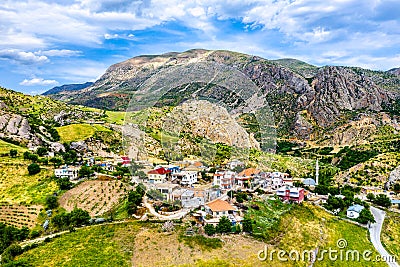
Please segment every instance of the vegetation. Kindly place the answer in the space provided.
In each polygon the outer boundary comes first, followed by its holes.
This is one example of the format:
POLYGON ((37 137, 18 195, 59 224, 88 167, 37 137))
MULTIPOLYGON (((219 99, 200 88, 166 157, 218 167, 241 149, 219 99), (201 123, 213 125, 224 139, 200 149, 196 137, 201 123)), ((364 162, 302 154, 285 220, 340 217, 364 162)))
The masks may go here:
POLYGON ((63 212, 59 213, 52 218, 51 221, 52 225, 58 229, 68 229, 66 228, 76 227, 89 224, 90 216, 88 212, 78 208, 75 208, 74 210, 69 213, 67 212, 63 212))
POLYGON ((216 227, 216 232, 219 233, 231 233, 232 228, 232 224, 230 220, 225 216, 221 217, 216 227))
POLYGON ((367 224, 368 222, 373 223, 375 223, 375 221, 374 217, 369 209, 365 208, 360 212, 359 218, 358 216, 357 221, 362 224, 367 224))
POLYGON ((137 185, 135 190, 130 191, 128 194, 127 202, 128 212, 129 215, 135 214, 139 205, 141 204, 144 194, 145 194, 144 185, 140 184, 138 185, 137 185))
POLYGON ((33 175, 38 174, 41 170, 40 166, 36 163, 33 163, 29 165, 28 168, 29 175, 33 175))
POLYGON ((125 224, 96 226, 80 229, 74 232, 63 235, 48 242, 43 245, 28 251, 17 257, 16 261, 26 262, 34 266, 106 266, 114 267, 132 266, 131 258, 133 249, 135 236, 139 228, 136 224, 125 224))
POLYGON ((100 125, 80 124, 70 124, 72 125, 62 126, 57 128, 58 134, 59 132, 61 142, 67 142, 67 143, 75 141, 81 141, 85 140, 90 137, 95 136, 93 135, 97 132, 111 132, 111 130, 105 127, 100 125))
POLYGON ((384 194, 380 194, 378 195, 377 195, 373 201, 373 203, 382 207, 387 208, 391 206, 391 201, 389 197, 388 197, 384 194))
POLYGON ((210 236, 214 235, 216 232, 216 231, 215 227, 211 224, 207 224, 204 226, 204 230, 207 235, 210 236))

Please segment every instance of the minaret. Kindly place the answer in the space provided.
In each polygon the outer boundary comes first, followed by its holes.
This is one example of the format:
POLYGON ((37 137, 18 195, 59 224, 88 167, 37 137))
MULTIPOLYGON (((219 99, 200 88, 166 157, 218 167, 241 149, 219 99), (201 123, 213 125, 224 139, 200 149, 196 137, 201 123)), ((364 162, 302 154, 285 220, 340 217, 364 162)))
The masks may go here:
POLYGON ((316 163, 316 171, 315 175, 316 181, 316 185, 318 185, 319 181, 319 163, 317 158, 316 163))

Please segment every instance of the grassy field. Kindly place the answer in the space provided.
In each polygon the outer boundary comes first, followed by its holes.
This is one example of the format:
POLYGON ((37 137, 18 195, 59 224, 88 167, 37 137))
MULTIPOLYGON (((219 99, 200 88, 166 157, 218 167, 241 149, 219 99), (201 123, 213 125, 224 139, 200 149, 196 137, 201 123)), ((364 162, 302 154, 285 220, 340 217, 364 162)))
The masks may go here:
POLYGON ((82 141, 88 138, 93 136, 96 132, 111 132, 111 130, 101 125, 79 124, 70 124, 72 125, 62 126, 57 128, 57 130, 60 136, 61 140, 61 142, 65 142, 82 141))
MULTIPOLYGON (((342 238, 348 241, 347 249, 368 250, 374 251, 373 247, 367 237, 367 232, 364 228, 339 220, 317 207, 305 203, 305 205, 293 207, 283 215, 279 221, 277 228, 271 230, 277 232, 273 239, 264 241, 257 240, 247 235, 222 235, 215 236, 223 242, 216 240, 211 240, 215 248, 208 249, 204 246, 207 242, 197 236, 182 238, 180 229, 170 232, 160 232, 160 224, 134 222, 118 225, 97 226, 77 230, 76 232, 67 234, 52 241, 22 254, 17 259, 28 262, 34 266, 178 266, 308 266, 307 262, 289 261, 285 262, 279 261, 275 255, 273 261, 260 261, 257 256, 258 252, 268 246, 268 251, 282 249, 289 251, 295 249, 301 251, 305 249, 338 249, 337 240, 342 238)), ((361 262, 331 261, 326 256, 324 261, 317 261, 313 266, 387 266, 382 263, 359 261, 361 262)))
POLYGON ((56 183, 50 179, 53 171, 50 167, 42 168, 41 172, 35 175, 29 175, 27 168, 31 162, 22 159, 22 154, 28 149, 11 144, 0 140, 0 155, 4 155, 0 157, 0 198, 1 202, 6 202, 10 204, 24 204, 28 205, 33 204, 43 204, 47 195, 52 194, 57 188, 56 183), (15 149, 19 152, 16 158, 12 158, 8 156, 10 149, 15 149))
MULTIPOLYGON (((12 148, 13 149, 19 151, 17 152, 21 154, 29 149, 12 144, 6 142, 2 140, 0 140, 0 155, 4 154, 8 154, 12 148)), ((2 159, 1 161, 3 161, 2 159)))
POLYGON ((114 267, 132 266, 132 252, 134 248, 134 242, 135 236, 139 229, 139 225, 132 223, 127 224, 98 226, 94 226, 89 228, 80 229, 75 232, 66 234, 44 245, 31 250, 18 257, 18 260, 24 261, 32 266, 101 266, 114 267))
POLYGON ((400 220, 400 215, 399 213, 391 212, 387 212, 384 224, 382 230, 381 239, 384 246, 388 251, 391 254, 396 256, 398 262, 400 258, 400 226, 399 228, 400 220))

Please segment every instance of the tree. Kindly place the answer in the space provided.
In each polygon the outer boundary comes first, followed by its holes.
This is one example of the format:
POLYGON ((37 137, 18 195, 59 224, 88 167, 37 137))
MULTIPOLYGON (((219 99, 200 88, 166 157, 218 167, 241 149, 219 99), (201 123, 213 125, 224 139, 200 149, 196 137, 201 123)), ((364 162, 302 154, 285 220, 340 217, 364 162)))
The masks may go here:
POLYGON ((62 159, 60 158, 54 157, 50 159, 50 162, 54 164, 55 168, 56 166, 59 167, 62 163, 62 159))
POLYGON ((90 177, 94 172, 89 166, 83 165, 80 169, 78 173, 79 175, 79 177, 90 177))
POLYGON ((131 215, 137 212, 137 207, 141 204, 142 200, 143 197, 145 193, 144 186, 143 184, 139 184, 136 188, 135 190, 129 192, 127 202, 128 214, 131 215))
POLYGON ((30 175, 34 175, 40 172, 41 170, 39 165, 35 163, 33 163, 28 166, 28 171, 30 175))
POLYGON ((88 212, 84 210, 79 208, 75 208, 70 214, 70 225, 75 226, 75 227, 78 226, 85 225, 89 224, 89 221, 91 218, 88 212))
POLYGON ((12 157, 13 158, 17 156, 18 152, 16 149, 11 149, 9 154, 11 158, 12 157))
POLYGON ((359 223, 366 224, 369 222, 371 223, 375 223, 375 221, 374 217, 369 209, 365 208, 363 209, 362 209, 360 213, 358 218, 356 219, 359 223))
POLYGON ((395 193, 396 191, 396 194, 400 193, 400 183, 396 183, 395 185, 394 183, 393 189, 395 193))
POLYGON ((42 157, 47 154, 48 150, 46 147, 39 147, 36 151, 37 154, 42 157))
POLYGON ((225 216, 221 217, 216 227, 216 232, 221 233, 229 233, 231 232, 232 224, 230 220, 225 216))
POLYGON ((368 193, 366 197, 367 197, 368 200, 373 202, 375 199, 375 195, 372 193, 368 193))
POLYGON ((211 224, 206 224, 204 228, 205 233, 209 236, 211 236, 215 234, 216 232, 216 231, 215 227, 211 224))
POLYGON ((247 217, 245 217, 242 223, 243 227, 243 232, 251 233, 253 231, 253 227, 251 219, 247 217))
POLYGON ((62 190, 67 190, 71 188, 72 184, 72 181, 71 183, 68 177, 64 177, 62 178, 58 178, 56 181, 56 182, 58 185, 61 191, 62 190))
POLYGON ((58 203, 57 197, 56 197, 52 195, 51 195, 46 198, 46 205, 48 209, 53 209, 57 208, 59 204, 58 203))
POLYGON ((61 212, 63 213, 56 214, 51 220, 51 223, 56 227, 60 229, 63 229, 69 226, 70 222, 70 214, 65 212, 61 212))
POLYGON ((374 203, 382 207, 386 207, 387 208, 391 206, 391 199, 385 195, 384 194, 380 194, 378 195, 377 195, 374 201, 374 203))

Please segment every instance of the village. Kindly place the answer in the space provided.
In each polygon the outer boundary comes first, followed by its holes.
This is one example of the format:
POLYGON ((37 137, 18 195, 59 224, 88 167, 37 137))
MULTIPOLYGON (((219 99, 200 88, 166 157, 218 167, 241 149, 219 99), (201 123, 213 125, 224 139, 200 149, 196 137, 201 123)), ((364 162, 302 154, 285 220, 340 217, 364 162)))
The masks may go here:
MULTIPOLYGON (((342 217, 356 221, 364 208, 370 205, 364 201, 371 200, 372 196, 385 195, 392 198, 394 193, 381 188, 363 187, 357 192, 350 196, 339 191, 335 193, 322 193, 317 190, 319 183, 319 168, 317 160, 314 178, 299 178, 291 177, 290 174, 277 171, 267 172, 248 166, 242 161, 235 159, 217 168, 205 166, 200 160, 189 160, 170 163, 162 162, 158 164, 145 161, 135 162, 125 155, 117 159, 102 161, 88 160, 86 165, 102 172, 93 172, 90 178, 79 178, 80 166, 64 166, 54 170, 54 175, 59 178, 68 177, 72 183, 77 183, 83 180, 105 178, 118 180, 123 177, 110 175, 116 174, 115 170, 123 168, 130 171, 125 178, 132 185, 143 186, 146 193, 141 206, 147 211, 139 216, 134 214, 132 216, 141 220, 152 218, 164 220, 182 219, 189 215, 196 220, 199 225, 217 225, 222 217, 227 217, 231 223, 232 227, 242 224, 247 208, 242 202, 256 199, 260 200, 279 199, 285 203, 301 204, 304 200, 325 208, 329 212, 338 216, 341 211, 342 217), (132 173, 132 165, 141 166, 141 175, 137 175, 138 172, 132 173), (345 203, 340 206, 330 205, 335 200, 345 203)), ((397 206, 400 200, 390 199, 393 207, 397 206)))

